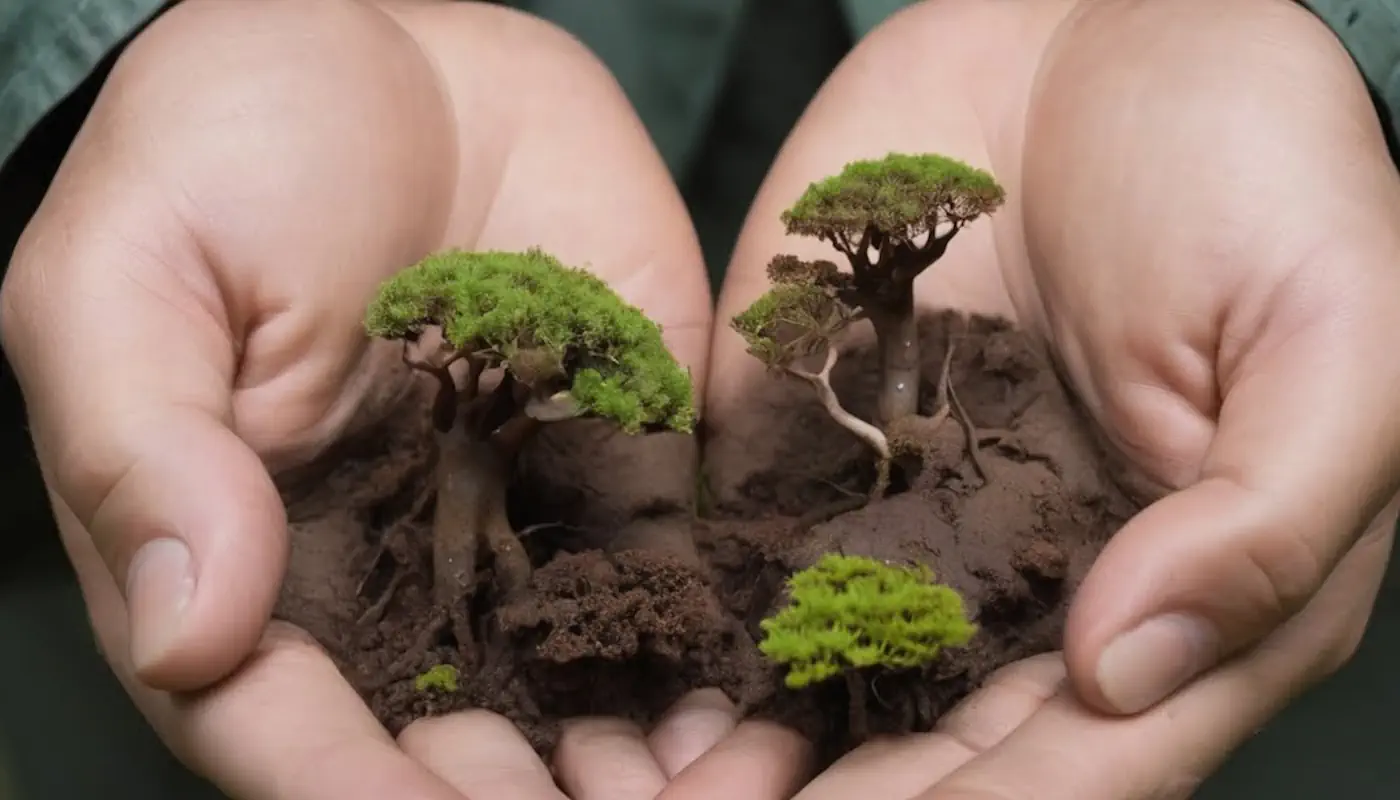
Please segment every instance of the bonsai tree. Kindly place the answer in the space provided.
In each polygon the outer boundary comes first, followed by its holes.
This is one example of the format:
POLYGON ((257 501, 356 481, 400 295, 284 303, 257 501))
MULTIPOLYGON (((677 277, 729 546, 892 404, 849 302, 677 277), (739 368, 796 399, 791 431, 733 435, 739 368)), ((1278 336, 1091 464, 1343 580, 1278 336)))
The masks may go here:
MULTIPOLYGON (((839 174, 815 183, 781 217, 788 233, 817 238, 829 244, 848 261, 849 272, 826 260, 807 261, 791 255, 778 255, 767 266, 773 288, 732 320, 731 326, 747 340, 749 352, 774 369, 811 383, 831 416, 872 447, 886 466, 891 453, 885 433, 891 423, 917 413, 919 406, 920 350, 914 301, 914 281, 944 254, 953 238, 977 217, 994 212, 1004 202, 1004 191, 989 173, 944 156, 891 154, 882 159, 858 161, 847 165, 839 174), (839 355, 834 340, 848 325, 868 319, 877 337, 881 378, 876 426, 858 419, 841 407, 828 381, 839 355), (812 372, 797 366, 805 359, 824 354, 824 366, 812 372)), ((948 395, 946 360, 939 395, 948 395)))
POLYGON ((437 443, 436 502, 432 526, 433 592, 438 612, 430 636, 450 622, 459 647, 465 650, 473 640, 468 601, 475 595, 479 553, 490 553, 496 588, 507 604, 527 586, 533 568, 506 514, 507 479, 521 447, 542 425, 583 415, 610 419, 628 434, 659 427, 691 432, 695 419, 691 381, 663 344, 660 327, 616 295, 604 282, 582 270, 565 266, 548 253, 534 249, 524 252, 445 252, 432 255, 383 284, 369 305, 364 324, 370 336, 404 341, 404 362, 438 381, 431 413, 437 443), (411 355, 410 348, 429 327, 439 329, 442 341, 427 354, 411 355), (492 388, 486 380, 499 375, 492 388))
POLYGON ((935 583, 928 567, 892 565, 864 557, 827 554, 812 566, 789 577, 787 605, 760 623, 764 635, 759 650, 772 660, 788 667, 784 685, 797 690, 842 674, 849 690, 851 734, 859 741, 867 736, 865 678, 860 671, 873 668, 891 670, 918 668, 932 662, 944 648, 967 645, 977 629, 967 618, 961 596, 952 588, 935 583))

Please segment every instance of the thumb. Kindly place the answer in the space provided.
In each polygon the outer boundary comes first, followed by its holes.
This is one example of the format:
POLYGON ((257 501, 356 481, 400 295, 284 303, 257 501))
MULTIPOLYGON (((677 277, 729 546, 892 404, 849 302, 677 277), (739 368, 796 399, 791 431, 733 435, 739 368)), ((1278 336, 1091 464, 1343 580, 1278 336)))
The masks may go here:
MULTIPOLYGON (((39 461, 51 490, 77 515, 126 600, 132 660, 139 678, 152 687, 175 691, 199 689, 226 676, 251 651, 269 617, 286 559, 285 517, 280 498, 259 458, 229 429, 235 351, 218 289, 192 244, 133 247, 129 236, 45 218, 40 212, 6 275, 0 314, 0 333, 24 394, 39 461)), ((187 238, 170 230, 161 240, 182 243, 187 238)))
MULTIPOLYGON (((1301 271, 1276 291, 1257 325, 1221 340, 1244 342, 1243 349, 1222 344, 1218 367, 1222 398, 1216 430, 1195 483, 1156 502, 1123 527, 1096 562, 1075 599, 1066 630, 1065 652, 1071 678, 1083 700, 1107 712, 1136 713, 1156 704, 1192 678, 1257 641, 1304 606, 1397 489, 1400 454, 1400 417, 1393 406, 1400 395, 1400 333, 1387 306, 1397 294, 1391 261, 1329 251, 1325 274, 1301 271)), ((1314 669, 1334 669, 1348 654, 1318 653, 1314 669)))

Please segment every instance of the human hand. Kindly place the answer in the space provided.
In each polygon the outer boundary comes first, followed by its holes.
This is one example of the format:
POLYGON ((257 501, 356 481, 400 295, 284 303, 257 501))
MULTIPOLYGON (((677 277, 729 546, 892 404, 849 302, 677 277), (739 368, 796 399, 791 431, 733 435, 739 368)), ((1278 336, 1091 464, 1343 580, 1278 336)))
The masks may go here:
POLYGON ((409 726, 400 736, 403 749, 467 797, 488 797, 503 800, 654 800, 701 800, 720 796, 737 800, 788 800, 809 774, 811 750, 798 735, 779 726, 761 721, 739 721, 734 705, 718 690, 707 689, 689 693, 673 706, 649 733, 624 720, 599 718, 579 719, 568 723, 555 754, 552 774, 510 721, 486 712, 475 711, 421 720, 409 726))
MULTIPOLYGON (((777 215, 810 182, 849 161, 895 151, 945 153, 991 169, 1008 191, 1008 203, 989 220, 960 234, 944 258, 915 285, 922 304, 1002 314, 1041 336, 1113 449, 1132 464, 1157 500, 1124 527, 1099 558, 1072 604, 1064 645, 1072 689, 1028 713, 1025 723, 983 740, 987 751, 945 773, 934 767, 928 736, 900 745, 903 772, 877 757, 865 778, 906 776, 905 793, 931 798, 1134 798, 1182 796, 1299 691, 1337 669, 1351 656, 1364 630, 1391 546, 1400 452, 1400 423, 1391 412, 1400 370, 1392 355, 1400 340, 1389 305, 1400 290, 1400 228, 1393 218, 1400 190, 1371 105, 1355 68, 1331 33, 1297 4, 1283 0, 984 4, 949 0, 908 10, 868 37, 823 89, 772 172, 739 245, 719 313, 726 319, 764 289, 763 264, 775 252, 830 258, 822 244, 785 239, 777 215)), ((720 330, 707 408, 737 441, 752 433, 735 412, 757 367, 736 336, 720 330)))
POLYGON ((412 3, 385 12, 363 3, 188 0, 162 16, 124 53, 18 249, 3 290, 3 340, 26 397, 34 439, 66 547, 79 575, 101 648, 132 697, 169 746, 191 767, 237 798, 456 798, 449 786, 400 751, 321 652, 296 628, 267 624, 288 556, 284 511, 270 474, 306 462, 374 413, 396 389, 380 379, 399 353, 366 344, 360 319, 378 282, 430 251, 447 246, 517 249, 539 244, 571 263, 588 264, 665 326, 672 351, 703 381, 709 314, 701 257, 681 202, 643 132, 605 71, 569 39, 533 20, 480 4, 412 3))

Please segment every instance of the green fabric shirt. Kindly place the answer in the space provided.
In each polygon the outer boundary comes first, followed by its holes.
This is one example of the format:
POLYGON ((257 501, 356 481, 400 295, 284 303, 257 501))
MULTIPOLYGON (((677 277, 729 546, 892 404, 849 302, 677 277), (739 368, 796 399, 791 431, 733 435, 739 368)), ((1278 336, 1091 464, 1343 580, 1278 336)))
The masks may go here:
POLYGON ((160 8, 163 0, 5 0, 0 3, 0 164, 4 163, 43 116, 74 89, 112 49, 160 8))

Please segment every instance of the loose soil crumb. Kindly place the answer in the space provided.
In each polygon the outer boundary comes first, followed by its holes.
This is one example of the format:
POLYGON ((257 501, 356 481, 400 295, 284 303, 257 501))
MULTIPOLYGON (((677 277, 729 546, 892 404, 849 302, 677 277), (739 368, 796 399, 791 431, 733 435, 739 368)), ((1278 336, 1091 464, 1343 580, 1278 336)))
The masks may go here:
MULTIPOLYGON (((394 733, 416 718, 473 706, 511 718, 543 754, 553 748, 560 720, 602 713, 651 724, 685 690, 720 686, 748 713, 782 720, 817 741, 826 761, 849 749, 845 682, 835 681, 798 693, 782 688, 780 670, 757 654, 758 622, 782 602, 785 577, 830 551, 927 564, 939 579, 961 592, 980 631, 968 647, 949 651, 927 670, 867 676, 870 730, 875 734, 924 730, 1000 665, 1058 647, 1068 601, 1102 547, 1135 509, 1054 373, 1024 336, 1002 320, 944 314, 922 320, 925 415, 897 431, 903 453, 890 497, 864 506, 857 499, 874 481, 873 460, 855 439, 827 418, 804 387, 775 381, 754 391, 756 413, 771 414, 706 449, 707 508, 695 519, 674 480, 678 444, 570 445, 547 439, 526 462, 512 505, 536 569, 527 597, 500 609, 490 597, 478 602, 478 649, 469 664, 451 639, 418 646, 432 608, 429 561, 431 458, 424 397, 410 396, 371 443, 345 454, 314 490, 287 494, 294 552, 278 614, 320 639, 385 726, 394 733), (633 478, 622 502, 599 501, 598 470, 580 470, 576 459, 601 450, 630 462, 614 471, 633 478), (964 428, 953 414, 933 425, 935 388, 952 330, 952 384, 972 424, 964 428), (461 675, 457 693, 417 692, 412 678, 441 662, 457 666, 461 675), (649 499, 636 486, 649 475, 668 476, 649 499), (570 456, 571 463, 553 474, 539 452, 570 456), (973 431, 979 458, 970 458, 968 430, 973 431)), ((836 387, 848 409, 869 419, 878 382, 873 347, 852 349, 834 373, 836 387)), ((578 426, 573 441, 598 441, 597 427, 578 426)))

